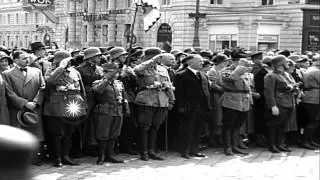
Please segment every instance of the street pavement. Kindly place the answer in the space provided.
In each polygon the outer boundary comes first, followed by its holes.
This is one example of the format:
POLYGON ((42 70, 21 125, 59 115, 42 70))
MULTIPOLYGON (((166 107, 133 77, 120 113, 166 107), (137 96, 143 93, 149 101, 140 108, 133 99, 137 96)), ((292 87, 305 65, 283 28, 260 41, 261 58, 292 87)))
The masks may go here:
POLYGON ((107 163, 101 166, 95 165, 96 158, 88 157, 77 159, 82 164, 79 166, 65 166, 61 168, 55 168, 49 163, 39 167, 32 165, 33 180, 124 180, 128 179, 133 180, 182 180, 186 179, 201 180, 294 180, 319 180, 319 165, 320 161, 319 156, 319 151, 312 151, 299 148, 295 148, 292 152, 288 153, 273 154, 265 149, 259 148, 253 148, 249 150, 250 154, 245 156, 242 155, 228 156, 223 155, 221 147, 216 149, 208 149, 202 152, 208 156, 204 158, 193 158, 188 160, 181 158, 179 154, 174 152, 168 152, 166 161, 161 161, 151 160, 147 162, 139 160, 139 156, 135 156, 123 154, 117 156, 127 161, 123 164, 113 164, 107 163))

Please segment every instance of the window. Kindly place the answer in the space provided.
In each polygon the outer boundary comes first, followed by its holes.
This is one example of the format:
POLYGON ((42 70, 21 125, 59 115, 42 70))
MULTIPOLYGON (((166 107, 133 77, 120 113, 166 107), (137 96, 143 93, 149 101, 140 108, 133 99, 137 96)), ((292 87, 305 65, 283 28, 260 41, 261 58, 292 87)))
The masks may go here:
POLYGON ((28 46, 28 36, 25 36, 25 48, 29 47, 28 46))
POLYGON ((11 20, 10 14, 7 14, 7 24, 10 24, 10 20, 11 20))
POLYGON ((19 42, 19 36, 16 36, 16 39, 15 46, 18 46, 19 42))
POLYGON ((320 4, 320 1, 318 0, 306 0, 306 4, 320 4))
POLYGON ((132 4, 132 1, 131 0, 127 0, 127 7, 130 8, 132 4))
POLYGON ((19 24, 19 14, 17 12, 16 17, 16 24, 19 24))
POLYGON ((105 0, 105 9, 108 10, 109 6, 109 0, 105 0))
POLYGON ((223 4, 222 0, 210 0, 210 4, 218 5, 223 4))
POLYGON ((209 48, 213 51, 221 51, 225 49, 228 49, 237 47, 238 37, 236 34, 213 34, 209 35, 209 48))
POLYGON ((262 5, 273 5, 273 0, 262 0, 262 5))
POLYGON ((169 5, 170 4, 170 0, 162 0, 162 5, 169 5))
POLYGON ((27 13, 25 13, 25 21, 24 19, 25 23, 25 24, 29 24, 28 23, 29 14, 27 13))
POLYGON ((39 17, 38 12, 35 12, 35 23, 38 24, 39 22, 39 17))
POLYGON ((108 25, 103 25, 102 34, 104 36, 105 40, 105 42, 108 42, 108 25))

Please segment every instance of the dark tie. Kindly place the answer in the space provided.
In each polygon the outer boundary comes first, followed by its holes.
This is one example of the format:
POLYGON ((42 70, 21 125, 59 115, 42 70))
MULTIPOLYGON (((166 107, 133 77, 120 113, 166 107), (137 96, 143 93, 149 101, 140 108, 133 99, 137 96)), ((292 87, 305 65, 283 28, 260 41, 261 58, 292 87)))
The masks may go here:
POLYGON ((196 77, 200 80, 201 80, 201 75, 199 71, 196 73, 196 77))
POLYGON ((24 72, 22 71, 27 72, 27 68, 20 68, 20 71, 22 72, 24 72))

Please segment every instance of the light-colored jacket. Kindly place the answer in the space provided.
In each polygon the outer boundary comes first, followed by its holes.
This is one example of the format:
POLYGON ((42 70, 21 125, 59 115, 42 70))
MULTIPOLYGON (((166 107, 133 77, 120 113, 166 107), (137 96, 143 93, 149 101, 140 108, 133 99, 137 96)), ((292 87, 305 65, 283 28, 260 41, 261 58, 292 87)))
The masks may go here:
POLYGON ((223 86, 225 91, 222 98, 222 107, 223 107, 243 112, 249 111, 253 102, 253 100, 251 94, 251 88, 252 82, 248 73, 250 70, 249 68, 242 66, 237 66, 236 69, 232 70, 226 70, 222 72, 222 80, 223 86))
POLYGON ((134 68, 134 72, 135 72, 137 76, 138 88, 138 93, 135 99, 135 104, 140 105, 156 107, 169 107, 169 104, 173 104, 175 99, 173 91, 174 89, 169 76, 167 69, 161 65, 157 65, 155 61, 151 59, 144 62, 138 65, 134 68))
POLYGON ((1 74, 0 75, 0 124, 9 125, 9 117, 10 119, 8 108, 6 96, 5 92, 6 92, 5 82, 4 81, 1 74))
POLYGON ((17 115, 18 111, 23 110, 26 103, 29 102, 33 102, 37 103, 38 107, 36 111, 39 117, 39 122, 36 127, 25 129, 37 136, 40 141, 44 140, 42 125, 42 113, 41 109, 43 102, 44 96, 45 82, 41 72, 38 68, 31 67, 27 67, 27 72, 25 78, 22 73, 17 66, 13 68, 4 72, 3 77, 6 82, 7 86, 7 90, 6 92, 8 100, 9 109, 10 115, 10 125, 17 127, 21 127, 17 120, 17 115))
POLYGON ((311 66, 304 74, 303 83, 304 81, 304 96, 302 100, 303 103, 318 104, 320 104, 320 82, 320 69, 314 66, 311 66))

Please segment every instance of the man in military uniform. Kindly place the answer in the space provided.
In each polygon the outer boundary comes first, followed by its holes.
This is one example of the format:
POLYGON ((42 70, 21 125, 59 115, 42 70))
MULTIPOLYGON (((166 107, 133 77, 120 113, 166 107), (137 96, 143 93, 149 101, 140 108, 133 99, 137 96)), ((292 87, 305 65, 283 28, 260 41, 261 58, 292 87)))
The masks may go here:
POLYGON ((285 146, 283 141, 284 137, 284 125, 291 117, 294 106, 294 93, 296 89, 297 91, 298 84, 293 84, 289 79, 290 74, 284 72, 289 68, 288 63, 284 55, 278 55, 272 58, 271 63, 274 69, 273 71, 268 73, 264 78, 264 94, 266 102, 267 110, 267 122, 269 141, 269 150, 274 153, 278 153, 282 151, 290 152, 291 150, 285 146))
POLYGON ((62 50, 55 53, 52 68, 47 71, 45 78, 47 85, 48 96, 45 102, 44 110, 44 114, 46 117, 48 128, 52 136, 55 156, 54 167, 60 167, 64 164, 71 165, 78 165, 80 164, 70 159, 69 154, 71 142, 71 136, 77 125, 79 125, 87 114, 87 108, 85 92, 80 73, 71 66, 71 54, 66 51, 62 50))
MULTIPOLYGON (((120 47, 114 47, 114 48, 110 50, 110 58, 112 62, 116 64, 120 67, 119 72, 118 80, 120 80, 124 85, 125 90, 127 95, 127 100, 128 100, 131 112, 133 112, 135 97, 136 97, 137 81, 135 74, 133 71, 132 67, 129 66, 127 61, 131 61, 131 59, 127 59, 127 53, 124 48, 120 47)), ((136 122, 135 118, 134 113, 132 113, 131 116, 126 116, 123 122, 123 127, 122 125, 123 130, 119 139, 120 143, 120 148, 118 149, 122 152, 135 155, 138 153, 135 151, 135 147, 137 136, 136 138, 137 131, 136 122)))
POLYGON ((141 155, 141 159, 147 161, 149 160, 149 158, 157 160, 164 160, 162 157, 155 153, 157 137, 157 132, 160 126, 165 120, 168 114, 168 109, 171 109, 174 103, 173 87, 169 77, 167 69, 159 65, 158 59, 152 59, 155 55, 161 54, 161 50, 155 47, 144 49, 144 62, 138 65, 133 69, 136 74, 138 79, 138 93, 135 99, 135 103, 137 106, 137 119, 139 128, 141 132, 141 148, 142 150, 141 155))
POLYGON ((246 73, 250 73, 252 69, 248 60, 244 59, 239 60, 240 55, 238 56, 233 56, 233 65, 228 69, 222 72, 222 85, 224 88, 224 94, 222 97, 222 108, 223 110, 222 127, 224 142, 224 153, 227 155, 233 155, 233 153, 243 154, 247 154, 247 152, 243 150, 247 148, 240 139, 240 129, 245 121, 248 120, 250 107, 253 103, 252 96, 251 82, 246 73))
POLYGON ((104 78, 93 83, 93 89, 95 93, 96 97, 97 104, 94 110, 96 124, 95 129, 95 134, 98 141, 99 149, 99 153, 97 163, 98 165, 102 165, 104 162, 119 163, 123 163, 123 161, 115 158, 113 153, 115 143, 120 134, 123 120, 123 113, 130 114, 126 97, 124 86, 122 82, 118 80, 116 80, 119 74, 119 68, 117 64, 112 63, 110 64, 103 64, 104 78), (104 154, 107 147, 107 155, 104 154))
POLYGON ((91 151, 94 145, 98 144, 97 143, 95 139, 94 130, 94 123, 93 116, 92 112, 95 105, 96 104, 93 90, 92 89, 92 83, 97 80, 101 79, 103 75, 103 71, 101 67, 99 66, 98 65, 100 61, 102 54, 99 49, 100 48, 94 47, 90 47, 84 51, 84 60, 85 62, 76 68, 80 73, 84 86, 86 94, 87 99, 88 111, 87 117, 81 129, 78 133, 80 133, 80 137, 75 138, 78 140, 80 140, 84 143, 82 144, 79 143, 75 148, 74 151, 79 151, 81 150, 79 146, 79 145, 83 146, 84 150, 90 152, 85 152, 88 153, 93 153, 91 151))

